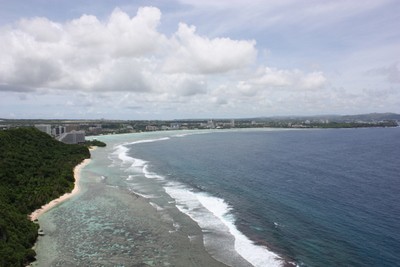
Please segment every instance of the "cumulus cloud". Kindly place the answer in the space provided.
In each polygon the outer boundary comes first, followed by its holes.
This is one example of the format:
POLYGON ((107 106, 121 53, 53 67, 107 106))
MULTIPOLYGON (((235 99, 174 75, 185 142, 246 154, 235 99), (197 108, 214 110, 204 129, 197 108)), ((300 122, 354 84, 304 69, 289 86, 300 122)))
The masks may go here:
POLYGON ((285 70, 267 67, 263 67, 265 68, 260 68, 252 78, 246 81, 242 81, 238 82, 237 86, 239 90, 244 95, 255 95, 258 91, 267 90, 265 89, 274 90, 289 90, 293 91, 306 90, 314 90, 322 88, 326 84, 327 80, 323 73, 319 71, 318 72, 314 71, 315 72, 305 73, 297 69, 291 70, 285 70))
POLYGON ((306 89, 312 90, 321 88, 322 87, 326 84, 327 80, 323 73, 320 71, 316 72, 312 72, 305 75, 301 78, 300 79, 300 87, 306 89))
POLYGON ((162 41, 164 37, 157 30, 161 17, 161 13, 159 9, 152 7, 144 7, 139 9, 136 15, 131 18, 128 14, 117 8, 112 13, 106 22, 99 21, 96 16, 84 15, 63 25, 65 32, 65 37, 67 42, 76 49, 83 50, 88 49, 97 52, 101 52, 108 56, 117 57, 132 57, 141 56, 153 52, 162 41))
POLYGON ((104 90, 108 91, 121 90, 143 91, 148 89, 142 73, 149 63, 143 58, 153 54, 166 39, 157 29, 162 13, 156 8, 146 7, 138 9, 137 15, 131 18, 125 13, 119 9, 114 10, 107 21, 101 22, 95 16, 84 15, 77 19, 61 24, 52 22, 45 18, 22 19, 12 29, 4 29, 0 34, 0 56, 2 60, 0 67, 0 83, 4 89, 17 87, 34 89, 41 88, 88 90, 104 90))
POLYGON ((63 33, 62 25, 51 21, 46 18, 40 17, 30 19, 21 19, 18 24, 18 27, 21 31, 21 33, 25 33, 28 36, 32 37, 35 41, 40 42, 47 42, 49 43, 58 42, 61 40, 63 33))
POLYGON ((180 95, 183 96, 193 96, 201 94, 205 94, 207 91, 207 83, 203 76, 199 75, 185 74, 162 74, 157 77, 156 83, 154 86, 157 90, 161 92, 168 93, 175 97, 180 95), (173 88, 172 93, 170 88, 173 88))
POLYGON ((44 88, 68 90, 99 91, 167 92, 172 95, 179 94, 190 96, 205 92, 207 83, 201 75, 227 72, 248 66, 255 61, 257 53, 255 46, 255 41, 237 40, 226 38, 216 38, 212 39, 196 34, 195 27, 181 23, 177 31, 170 39, 157 30, 161 19, 160 9, 152 7, 143 7, 138 9, 137 14, 132 17, 117 7, 106 20, 102 21, 91 15, 83 15, 76 19, 62 23, 53 22, 45 18, 22 19, 12 27, 3 29, 0 33, 0 90, 13 90, 26 91, 44 88))
POLYGON ((168 37, 158 29, 161 22, 161 11, 153 7, 142 7, 132 16, 117 8, 104 20, 100 20, 95 16, 87 15, 62 23, 54 22, 44 18, 22 19, 11 27, 0 29, 0 91, 15 92, 19 93, 32 91, 51 92, 54 97, 50 102, 58 101, 64 103, 67 96, 74 92, 75 99, 65 106, 70 108, 71 104, 83 114, 89 106, 93 114, 106 113, 111 110, 117 114, 122 110, 147 113, 150 108, 153 112, 180 111, 194 115, 198 112, 209 115, 215 110, 234 115, 239 109, 245 112, 261 113, 273 106, 296 102, 304 91, 320 96, 319 89, 324 88, 327 82, 325 74, 319 71, 307 72, 297 69, 282 69, 257 65, 257 49, 255 40, 240 40, 224 37, 211 37, 199 34, 195 27, 181 22, 175 32, 168 37))
POLYGON ((252 63, 255 59, 257 54, 255 47, 256 42, 254 40, 248 41, 239 41, 228 38, 219 38, 211 39, 197 35, 195 27, 180 23, 179 28, 172 40, 171 47, 172 54, 169 55, 163 68, 168 72, 205 73, 221 73, 236 69, 245 67, 252 63))

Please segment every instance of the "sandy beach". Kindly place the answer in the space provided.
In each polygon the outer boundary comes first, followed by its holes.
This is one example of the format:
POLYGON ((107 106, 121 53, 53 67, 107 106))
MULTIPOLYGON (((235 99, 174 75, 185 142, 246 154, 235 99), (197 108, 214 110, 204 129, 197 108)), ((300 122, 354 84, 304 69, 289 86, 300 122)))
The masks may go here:
POLYGON ((66 200, 70 198, 79 192, 80 188, 79 187, 80 173, 83 167, 84 167, 90 163, 91 159, 85 159, 79 164, 74 168, 74 179, 75 177, 74 187, 72 191, 63 195, 56 199, 55 199, 39 208, 29 215, 29 217, 32 221, 37 220, 39 216, 66 200))

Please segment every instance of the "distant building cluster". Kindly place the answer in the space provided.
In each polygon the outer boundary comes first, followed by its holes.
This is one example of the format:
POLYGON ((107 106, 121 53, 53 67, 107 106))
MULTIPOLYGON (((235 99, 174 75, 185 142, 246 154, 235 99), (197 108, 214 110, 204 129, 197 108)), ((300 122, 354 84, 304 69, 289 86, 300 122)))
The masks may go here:
POLYGON ((85 131, 80 130, 77 130, 79 126, 77 125, 68 125, 64 126, 56 125, 56 126, 48 124, 35 124, 35 127, 41 131, 46 133, 52 136, 58 140, 64 143, 69 144, 78 144, 85 143, 85 131))
POLYGON ((44 132, 65 143, 72 144, 81 143, 85 142, 85 136, 94 135, 103 135, 155 131, 181 130, 202 129, 220 129, 243 128, 341 128, 376 127, 398 127, 400 123, 400 115, 392 113, 373 114, 338 116, 334 115, 299 117, 270 117, 239 119, 197 119, 175 120, 107 120, 103 119, 99 120, 14 120, 0 119, 0 130, 4 130, 17 127, 30 127, 34 126, 44 132))
POLYGON ((60 141, 67 144, 78 144, 85 143, 85 132, 83 131, 77 131, 73 130, 73 131, 65 133, 64 133, 57 138, 60 141))
POLYGON ((201 128, 214 129, 222 129, 231 128, 235 128, 235 120, 233 119, 231 120, 225 121, 221 121, 209 120, 205 123, 201 123, 200 126, 201 128))
POLYGON ((171 123, 168 125, 155 125, 151 124, 146 126, 145 129, 147 131, 156 131, 163 130, 161 131, 172 130, 176 130, 189 129, 185 126, 187 125, 182 125, 181 123, 177 123, 173 122, 175 123, 171 123))

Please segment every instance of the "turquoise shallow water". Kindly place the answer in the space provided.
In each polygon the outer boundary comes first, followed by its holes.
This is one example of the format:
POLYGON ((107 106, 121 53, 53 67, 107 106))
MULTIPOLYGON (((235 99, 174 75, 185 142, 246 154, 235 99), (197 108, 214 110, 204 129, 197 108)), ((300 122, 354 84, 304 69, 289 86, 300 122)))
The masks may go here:
POLYGON ((312 130, 289 131, 277 130, 250 130, 205 132, 195 131, 166 132, 97 137, 108 144, 107 148, 93 151, 93 161, 83 171, 81 181, 82 193, 40 217, 40 223, 46 234, 38 243, 38 266, 221 266, 221 262, 233 266, 280 266, 282 257, 301 266, 398 266, 400 251, 399 206, 400 128, 382 129, 312 130))
MULTIPOLYGON (((189 217, 182 214, 176 207, 175 200, 166 194, 161 184, 147 178, 141 170, 137 171, 131 163, 125 162, 119 158, 120 153, 116 153, 119 144, 149 138, 145 134, 102 137, 107 141, 108 146, 104 149, 99 148, 92 152, 92 162, 82 170, 80 184, 81 192, 77 195, 41 216, 39 222, 46 235, 39 238, 36 248, 38 256, 34 266, 225 266, 213 258, 204 248, 203 244, 202 231, 189 217), (135 189, 139 194, 135 194, 135 189)), ((230 260, 242 267, 250 265, 234 252, 230 260)))

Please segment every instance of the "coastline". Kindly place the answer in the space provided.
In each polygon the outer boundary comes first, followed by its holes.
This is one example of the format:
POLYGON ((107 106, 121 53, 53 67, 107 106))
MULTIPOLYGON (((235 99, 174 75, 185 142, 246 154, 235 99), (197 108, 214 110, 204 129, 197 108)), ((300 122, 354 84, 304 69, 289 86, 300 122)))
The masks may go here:
MULTIPOLYGON (((68 193, 66 193, 58 198, 53 200, 50 202, 44 205, 40 208, 31 213, 28 217, 29 217, 31 221, 34 221, 38 219, 41 215, 60 204, 61 203, 75 195, 80 191, 79 183, 81 170, 90 163, 91 159, 89 158, 84 160, 76 166, 75 166, 73 171, 75 180, 74 185, 74 187, 72 191, 68 193)), ((90 149, 91 152, 94 149, 90 149)))
MULTIPOLYGON (((133 265, 162 266, 168 263, 172 266, 197 266, 226 267, 226 265, 218 261, 207 252, 204 247, 201 228, 188 217, 183 215, 172 203, 165 202, 171 209, 160 210, 151 205, 149 199, 139 196, 129 190, 123 190, 114 186, 116 182, 121 182, 120 173, 125 171, 118 168, 110 169, 108 164, 104 164, 103 160, 109 161, 109 151, 101 150, 91 161, 92 171, 79 177, 88 181, 81 185, 80 200, 79 208, 71 201, 59 206, 46 216, 39 217, 41 229, 47 234, 39 238, 35 246, 36 260, 30 266, 94 266, 129 266, 133 265)), ((88 163, 84 162, 76 166, 82 168, 88 163)), ((148 182, 148 178, 140 177, 148 182)), ((76 175, 80 168, 75 170, 76 175)))

